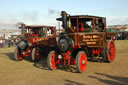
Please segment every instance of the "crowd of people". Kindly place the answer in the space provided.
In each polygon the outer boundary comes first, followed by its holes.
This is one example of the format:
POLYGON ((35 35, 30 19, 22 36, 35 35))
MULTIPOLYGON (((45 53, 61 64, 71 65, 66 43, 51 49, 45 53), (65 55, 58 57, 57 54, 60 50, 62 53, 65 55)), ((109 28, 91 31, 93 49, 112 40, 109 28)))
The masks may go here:
POLYGON ((17 45, 15 44, 21 39, 0 39, 0 48, 9 47, 17 45))
POLYGON ((118 32, 117 40, 128 40, 128 32, 118 32))

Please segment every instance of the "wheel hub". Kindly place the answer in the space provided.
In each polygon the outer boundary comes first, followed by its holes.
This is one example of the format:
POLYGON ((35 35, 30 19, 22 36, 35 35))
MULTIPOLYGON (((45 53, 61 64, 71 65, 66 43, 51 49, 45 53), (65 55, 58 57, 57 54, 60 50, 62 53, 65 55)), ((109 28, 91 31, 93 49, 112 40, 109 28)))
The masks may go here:
POLYGON ((82 64, 85 65, 85 60, 82 60, 82 64))
POLYGON ((59 57, 57 58, 62 59, 62 56, 60 55, 57 56, 59 57))

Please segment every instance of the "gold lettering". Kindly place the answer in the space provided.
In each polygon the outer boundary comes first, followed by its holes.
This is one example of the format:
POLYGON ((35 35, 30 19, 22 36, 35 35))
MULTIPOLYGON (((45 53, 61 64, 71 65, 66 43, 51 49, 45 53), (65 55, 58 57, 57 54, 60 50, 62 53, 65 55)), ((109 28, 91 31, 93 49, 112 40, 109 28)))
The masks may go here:
POLYGON ((99 36, 97 35, 93 35, 93 38, 99 38, 99 36))
POLYGON ((92 38, 92 36, 83 36, 83 38, 92 38))
POLYGON ((99 39, 83 39, 84 42, 89 41, 99 41, 99 39))
POLYGON ((96 42, 87 42, 87 45, 94 44, 96 44, 96 42))
POLYGON ((37 42, 45 40, 48 40, 48 38, 39 38, 37 39, 33 39, 33 42, 37 42))

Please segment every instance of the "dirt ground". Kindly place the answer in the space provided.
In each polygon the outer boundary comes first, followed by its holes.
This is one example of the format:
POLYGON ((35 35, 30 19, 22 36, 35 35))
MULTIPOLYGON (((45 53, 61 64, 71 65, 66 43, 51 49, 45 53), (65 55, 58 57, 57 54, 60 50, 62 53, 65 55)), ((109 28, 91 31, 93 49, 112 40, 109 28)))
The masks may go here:
POLYGON ((39 62, 36 63, 32 62, 31 61, 29 58, 19 62, 14 60, 13 52, 14 52, 15 47, 7 48, 0 48, 0 85, 128 85, 128 41, 124 41, 126 40, 122 41, 116 41, 116 58, 114 62, 110 64, 110 63, 88 61, 88 65, 86 71, 83 73, 75 73, 75 69, 76 68, 72 67, 65 69, 60 69, 52 71, 48 70, 46 62, 46 58, 44 58, 39 62))

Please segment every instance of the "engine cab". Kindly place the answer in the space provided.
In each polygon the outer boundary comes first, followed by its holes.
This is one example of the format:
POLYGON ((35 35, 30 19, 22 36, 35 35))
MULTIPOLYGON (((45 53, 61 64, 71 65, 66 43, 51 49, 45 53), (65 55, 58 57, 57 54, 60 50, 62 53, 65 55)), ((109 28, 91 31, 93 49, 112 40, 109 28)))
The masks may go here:
POLYGON ((113 38, 116 34, 114 33, 108 33, 106 29, 106 18, 104 17, 93 16, 87 15, 70 15, 68 14, 64 11, 62 11, 61 14, 61 18, 57 18, 57 22, 58 21, 62 22, 62 28, 63 30, 59 37, 58 44, 58 50, 56 51, 51 51, 48 56, 48 60, 47 61, 49 69, 54 70, 52 69, 56 69, 59 65, 59 64, 66 65, 76 65, 76 68, 77 72, 83 72, 86 70, 87 64, 87 57, 91 58, 91 59, 95 57, 96 59, 97 57, 97 56, 103 59, 103 61, 107 62, 111 62, 114 60, 115 56, 115 46, 113 38), (55 62, 50 62, 53 61, 55 62))
POLYGON ((33 25, 29 25, 21 24, 21 26, 19 27, 22 31, 21 42, 20 40, 17 44, 17 49, 19 54, 17 56, 16 54, 16 60, 18 60, 18 58, 17 58, 20 53, 21 56, 24 57, 31 56, 33 61, 34 60, 36 59, 37 61, 36 57, 37 55, 38 59, 39 59, 41 51, 42 50, 43 50, 42 54, 44 53, 46 54, 48 50, 46 50, 52 48, 52 49, 57 45, 56 36, 56 27, 52 26, 47 26, 33 25))

